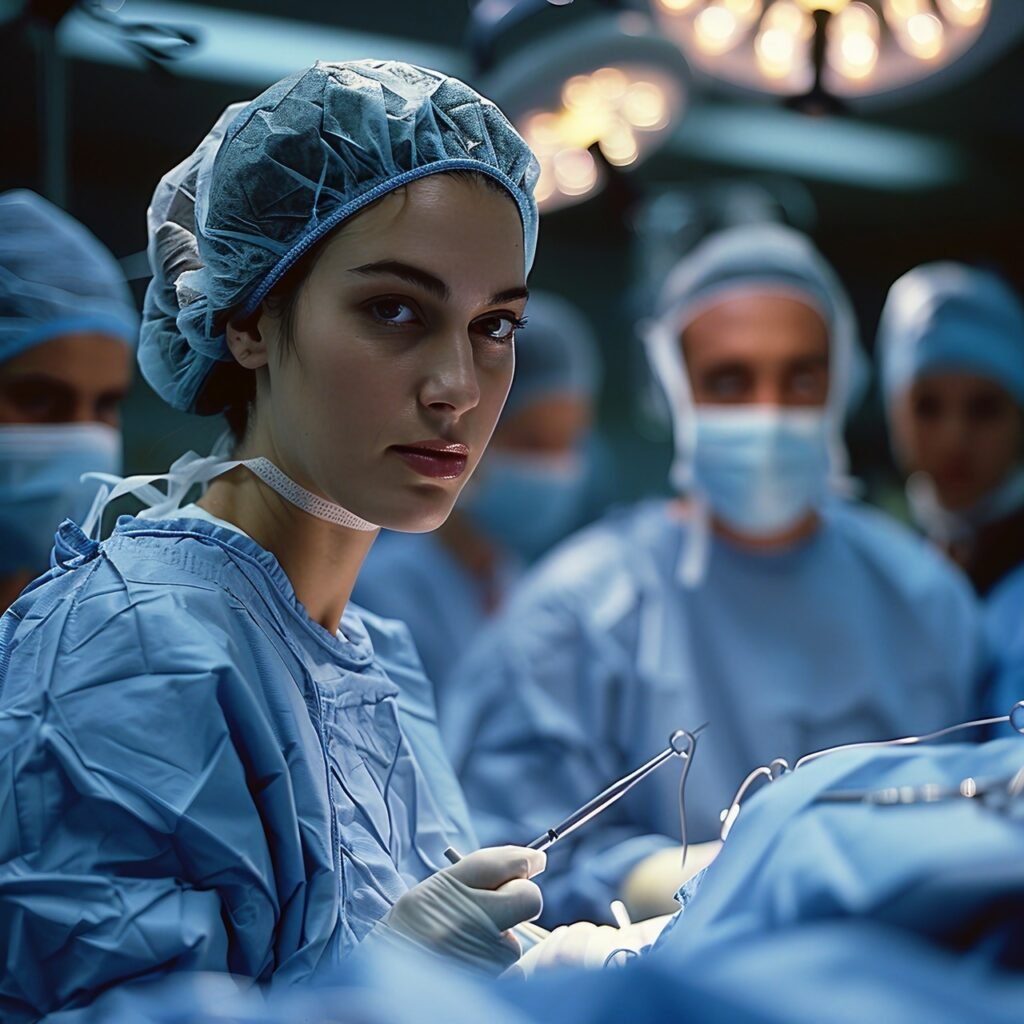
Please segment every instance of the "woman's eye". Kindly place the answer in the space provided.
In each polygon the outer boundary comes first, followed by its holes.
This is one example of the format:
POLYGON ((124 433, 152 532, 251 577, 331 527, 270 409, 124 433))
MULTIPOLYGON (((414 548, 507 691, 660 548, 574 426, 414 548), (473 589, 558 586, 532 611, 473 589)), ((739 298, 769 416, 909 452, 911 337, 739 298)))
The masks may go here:
POLYGON ((477 329, 489 338, 496 341, 511 341, 514 337, 516 330, 521 326, 521 322, 507 316, 491 316, 475 322, 477 329))
POLYGON ((376 320, 383 322, 393 324, 413 323, 417 321, 416 312, 408 305, 398 300, 384 299, 371 303, 369 309, 376 320))

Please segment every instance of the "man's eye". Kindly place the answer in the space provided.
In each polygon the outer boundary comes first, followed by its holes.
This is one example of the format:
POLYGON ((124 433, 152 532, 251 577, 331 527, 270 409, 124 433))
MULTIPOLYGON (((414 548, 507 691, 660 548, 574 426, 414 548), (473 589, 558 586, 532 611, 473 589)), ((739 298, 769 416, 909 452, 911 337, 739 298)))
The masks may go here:
POLYGON ((706 377, 704 382, 706 392, 719 398, 725 399, 742 397, 748 389, 749 381, 745 374, 737 371, 730 370, 726 371, 713 372, 706 377))
POLYGON ((397 300, 386 299, 373 302, 369 307, 371 313, 375 319, 385 323, 400 324, 416 322, 417 318, 413 309, 406 304, 397 300))
POLYGON ((933 396, 919 396, 916 400, 913 407, 914 413, 917 418, 926 420, 935 419, 941 416, 944 410, 942 402, 933 396))

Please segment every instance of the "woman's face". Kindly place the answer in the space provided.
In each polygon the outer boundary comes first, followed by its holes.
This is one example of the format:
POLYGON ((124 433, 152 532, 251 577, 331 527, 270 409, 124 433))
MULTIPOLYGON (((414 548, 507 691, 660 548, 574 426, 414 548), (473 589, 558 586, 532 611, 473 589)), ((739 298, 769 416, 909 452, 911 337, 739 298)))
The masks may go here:
POLYGON ((1019 461, 1024 437, 1024 418, 1018 405, 1003 387, 988 377, 958 372, 937 372, 919 378, 896 402, 893 412, 893 426, 897 450, 907 472, 925 472, 933 481, 940 501, 946 508, 954 511, 969 508, 997 488, 1019 461))
MULTIPOLYGON (((260 376, 252 443, 296 481, 369 521, 393 529, 412 532, 432 530, 444 521, 487 446, 513 379, 515 329, 526 305, 522 224, 513 200, 480 182, 440 174, 415 181, 356 216, 328 240, 296 299, 292 349, 281 352, 280 322, 265 312, 257 328, 268 353, 260 376)), ((231 345, 238 357, 238 338, 231 345)))

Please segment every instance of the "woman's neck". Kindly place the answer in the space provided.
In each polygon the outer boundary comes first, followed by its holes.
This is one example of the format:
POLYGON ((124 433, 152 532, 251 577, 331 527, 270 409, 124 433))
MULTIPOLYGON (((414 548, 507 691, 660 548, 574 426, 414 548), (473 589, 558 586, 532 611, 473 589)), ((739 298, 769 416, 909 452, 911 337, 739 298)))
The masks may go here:
POLYGON ((321 520, 299 509, 265 485, 243 466, 213 481, 197 504, 213 515, 235 525, 276 557, 290 581, 297 597, 313 620, 333 634, 337 632, 363 562, 378 532, 353 530, 321 520))

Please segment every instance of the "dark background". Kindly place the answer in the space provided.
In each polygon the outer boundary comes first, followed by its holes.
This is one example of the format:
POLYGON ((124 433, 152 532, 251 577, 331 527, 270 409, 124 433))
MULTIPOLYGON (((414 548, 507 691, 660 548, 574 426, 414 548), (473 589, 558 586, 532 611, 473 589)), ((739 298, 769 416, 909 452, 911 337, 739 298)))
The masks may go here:
MULTIPOLYGON (((683 190, 695 232, 729 218, 734 186, 749 186, 812 235, 849 286, 868 348, 886 289, 895 277, 921 261, 950 257, 986 265, 1004 273, 1019 290, 1024 286, 1021 240, 1024 212, 1019 190, 1024 149, 1024 42, 1018 39, 996 60, 959 81, 941 83, 930 94, 843 116, 839 131, 850 148, 850 167, 822 168, 810 156, 837 143, 832 118, 815 119, 783 109, 778 100, 741 98, 709 82, 694 82, 690 114, 669 146, 613 188, 583 204, 545 216, 532 284, 559 291, 582 306, 600 339, 607 367, 601 406, 601 429, 615 457, 614 497, 663 489, 668 456, 667 430, 650 415, 646 375, 632 323, 643 311, 645 293, 637 276, 644 241, 635 229, 644 200, 664 190, 683 190), (856 151, 906 136, 936 147, 949 169, 895 187, 884 172, 901 159, 899 148, 856 151), (742 122, 744 138, 771 146, 785 133, 786 144, 769 157, 755 144, 747 161, 742 138, 714 144, 716 124, 735 137, 742 122)), ((158 72, 122 52, 116 64, 86 56, 67 42, 67 208, 124 259, 145 248, 147 201, 158 178, 191 151, 227 103, 250 98, 288 66, 288 54, 267 41, 275 60, 263 83, 258 72, 237 73, 228 66, 183 72, 184 61, 158 72)), ((357 55, 416 57, 418 44, 444 48, 454 56, 449 70, 473 77, 463 42, 468 22, 467 0, 289 0, 219 0, 218 5, 176 3, 174 21, 203 31, 213 15, 243 18, 249 14, 294 19, 324 33, 323 59, 335 59, 336 32, 373 33, 375 51, 357 55)), ((45 188, 41 152, 42 106, 37 48, 27 33, 11 28, 14 5, 0 5, 0 92, 4 124, 0 187, 45 188)), ((170 413, 139 380, 127 405, 125 421, 128 471, 159 471, 186 448, 209 446, 220 425, 170 413)), ((854 464, 879 497, 893 484, 881 414, 874 390, 850 425, 854 464)), ((498 48, 503 60, 515 60, 535 37, 600 13, 601 3, 576 0, 575 5, 545 9, 498 48)), ((138 19, 139 5, 129 0, 117 14, 124 20, 138 19)), ((250 48, 245 56, 259 68, 260 51, 250 48)))

